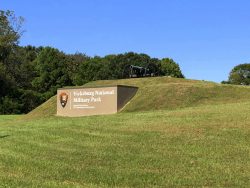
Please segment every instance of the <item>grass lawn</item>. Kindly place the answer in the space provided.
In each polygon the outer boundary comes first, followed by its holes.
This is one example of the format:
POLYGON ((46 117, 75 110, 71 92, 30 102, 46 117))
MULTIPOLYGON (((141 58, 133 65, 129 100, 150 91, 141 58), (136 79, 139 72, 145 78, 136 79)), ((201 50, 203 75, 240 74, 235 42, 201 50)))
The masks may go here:
POLYGON ((6 122, 15 120, 18 116, 19 118, 19 115, 0 115, 0 123, 6 123, 6 122))
POLYGON ((114 115, 73 118, 48 117, 39 119, 11 116, 0 116, 0 187, 112 187, 175 187, 180 186, 189 187, 250 187, 250 101, 228 104, 218 104, 171 110, 166 110, 139 112, 125 112, 114 115))

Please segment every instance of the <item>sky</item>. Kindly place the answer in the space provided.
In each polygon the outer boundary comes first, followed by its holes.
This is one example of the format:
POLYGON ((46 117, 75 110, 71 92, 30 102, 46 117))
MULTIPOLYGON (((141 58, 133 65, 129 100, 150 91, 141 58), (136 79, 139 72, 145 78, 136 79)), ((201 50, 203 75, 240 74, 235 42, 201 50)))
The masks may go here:
POLYGON ((21 16, 25 18, 23 26, 25 32, 20 40, 20 45, 51 46, 67 53, 81 52, 91 56, 104 56, 110 54, 115 54, 133 51, 139 53, 146 53, 152 57, 159 58, 169 57, 175 60, 180 66, 182 71, 186 78, 219 82, 227 80, 230 70, 236 65, 244 63, 250 63, 250 0, 35 0, 0 0, 0 9, 5 10, 13 10, 17 16, 21 16))

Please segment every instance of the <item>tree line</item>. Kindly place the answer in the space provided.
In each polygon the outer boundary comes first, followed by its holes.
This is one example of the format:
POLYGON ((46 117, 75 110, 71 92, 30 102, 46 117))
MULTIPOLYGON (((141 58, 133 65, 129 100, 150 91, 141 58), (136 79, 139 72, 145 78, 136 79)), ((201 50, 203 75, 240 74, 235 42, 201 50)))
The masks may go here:
POLYGON ((123 78, 123 70, 126 65, 130 65, 144 66, 150 63, 154 64, 159 68, 158 76, 169 76, 173 77, 184 78, 179 66, 173 59, 169 58, 157 59, 159 58, 152 58, 146 54, 140 54, 132 52, 101 57, 97 56, 91 57, 83 53, 67 54, 55 48, 51 47, 20 46, 19 41, 22 34, 22 23, 24 19, 21 17, 16 17, 13 11, 0 11, 0 98, 0 114, 12 114, 27 113, 51 97, 56 94, 57 89, 66 86, 71 86, 82 85, 90 81, 107 79, 119 79, 123 78))
MULTIPOLYGON (((185 78, 178 64, 172 58, 162 58, 164 59, 152 58, 146 54, 140 54, 132 52, 108 55, 104 57, 95 56, 91 57, 83 53, 67 54, 55 48, 51 47, 20 46, 19 41, 22 34, 22 24, 24 19, 21 17, 16 17, 13 11, 4 11, 0 10, 0 114, 12 114, 27 113, 51 97, 56 94, 57 89, 66 86, 79 86, 91 81, 98 80, 120 79, 123 78, 123 69, 128 65, 145 66, 148 64, 153 64, 159 68, 158 76, 168 76, 180 78, 185 78)), ((230 73, 228 81, 223 81, 224 84, 229 84, 250 85, 250 64, 245 63, 235 66, 230 73)))

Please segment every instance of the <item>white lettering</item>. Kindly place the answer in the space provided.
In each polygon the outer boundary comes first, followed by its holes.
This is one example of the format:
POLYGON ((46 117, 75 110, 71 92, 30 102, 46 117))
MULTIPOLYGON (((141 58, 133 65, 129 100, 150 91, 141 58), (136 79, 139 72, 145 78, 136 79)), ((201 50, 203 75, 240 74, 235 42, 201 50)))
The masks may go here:
POLYGON ((77 97, 79 98, 73 98, 73 102, 76 103, 89 103, 90 101, 90 99, 88 98, 83 98, 77 97))

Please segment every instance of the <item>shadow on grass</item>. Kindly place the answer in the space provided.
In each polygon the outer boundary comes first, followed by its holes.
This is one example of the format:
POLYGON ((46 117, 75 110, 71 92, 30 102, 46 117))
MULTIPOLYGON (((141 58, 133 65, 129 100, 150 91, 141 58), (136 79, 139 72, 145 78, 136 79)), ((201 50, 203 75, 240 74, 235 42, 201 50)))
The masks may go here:
POLYGON ((1 134, 0 139, 5 138, 11 136, 9 135, 2 135, 1 134))

